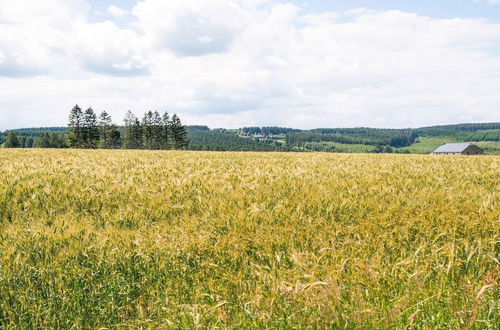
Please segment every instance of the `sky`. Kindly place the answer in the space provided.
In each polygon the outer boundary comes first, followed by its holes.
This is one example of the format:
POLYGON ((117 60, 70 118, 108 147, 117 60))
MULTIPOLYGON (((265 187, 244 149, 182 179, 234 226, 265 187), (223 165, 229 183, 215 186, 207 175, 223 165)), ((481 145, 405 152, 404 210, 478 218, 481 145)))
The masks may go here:
POLYGON ((117 124, 122 124, 125 112, 130 109, 140 117, 145 111, 154 110, 178 114, 185 124, 232 128, 247 126, 281 126, 301 128, 336 127, 417 127, 442 124, 500 121, 500 0, 329 0, 6 0, 0 0, 0 130, 27 127, 65 126, 70 109, 76 104, 83 108, 92 107, 96 112, 107 111, 117 124))

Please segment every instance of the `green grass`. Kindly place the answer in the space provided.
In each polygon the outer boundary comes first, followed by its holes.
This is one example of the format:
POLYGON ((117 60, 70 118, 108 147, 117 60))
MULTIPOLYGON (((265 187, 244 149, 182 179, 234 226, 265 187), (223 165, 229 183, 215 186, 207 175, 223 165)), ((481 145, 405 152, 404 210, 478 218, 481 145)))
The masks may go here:
POLYGON ((371 145, 357 144, 345 144, 333 142, 328 142, 309 142, 304 144, 304 148, 314 151, 319 151, 341 153, 370 153, 374 151, 376 147, 371 145))
POLYGON ((460 142, 456 138, 452 137, 420 137, 415 144, 405 147, 401 148, 397 148, 397 150, 402 151, 406 151, 415 154, 428 154, 432 152, 440 146, 445 143, 449 143, 460 142))
POLYGON ((496 155, 500 154, 500 141, 484 141, 480 142, 473 142, 476 144, 482 148, 483 148, 486 154, 496 154, 496 155))
MULTIPOLYGON (((410 146, 396 149, 399 151, 407 151, 414 154, 428 154, 435 150, 441 145, 445 143, 462 143, 463 141, 458 140, 453 137, 419 137, 417 143, 410 146)), ((481 141, 477 142, 473 141, 466 141, 472 143, 473 143, 483 148, 486 154, 500 154, 500 141, 481 141)))

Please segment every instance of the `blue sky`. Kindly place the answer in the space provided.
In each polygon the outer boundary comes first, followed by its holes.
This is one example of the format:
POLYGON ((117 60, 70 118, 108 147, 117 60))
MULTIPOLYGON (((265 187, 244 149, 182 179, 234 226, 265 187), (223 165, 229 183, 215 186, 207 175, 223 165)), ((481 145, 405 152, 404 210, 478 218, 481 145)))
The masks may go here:
POLYGON ((302 128, 363 126, 382 127, 413 127, 450 123, 500 121, 500 0, 395 1, 385 0, 322 1, 318 0, 61 0, 0 0, 0 130, 22 127, 65 125, 68 111, 74 104, 110 112, 118 125, 129 108, 139 115, 148 110, 177 112, 187 124, 205 124, 211 127, 235 127, 259 125, 293 126, 302 128))
POLYGON ((461 0, 366 0, 362 1, 358 0, 348 0, 350 1, 335 0, 323 1, 319 0, 301 1, 295 1, 295 3, 302 4, 306 10, 318 12, 330 10, 347 10, 353 8, 362 7, 379 10, 399 10, 407 12, 416 13, 419 15, 429 16, 439 18, 453 18, 457 17, 466 18, 486 18, 495 21, 500 21, 500 13, 499 9, 487 1, 461 0))
MULTIPOLYGON (((486 0, 398 0, 298 0, 288 1, 297 5, 305 12, 310 13, 318 13, 328 11, 332 11, 347 10, 355 8, 368 8, 378 10, 398 10, 439 18, 483 18, 500 23, 500 7, 486 0)), ((133 8, 138 0, 92 0, 88 2, 92 5, 94 11, 91 13, 92 19, 98 20, 104 17, 112 20, 112 16, 107 13, 108 7, 112 5, 129 10, 133 8), (96 11, 103 13, 104 15, 96 14, 96 11)))

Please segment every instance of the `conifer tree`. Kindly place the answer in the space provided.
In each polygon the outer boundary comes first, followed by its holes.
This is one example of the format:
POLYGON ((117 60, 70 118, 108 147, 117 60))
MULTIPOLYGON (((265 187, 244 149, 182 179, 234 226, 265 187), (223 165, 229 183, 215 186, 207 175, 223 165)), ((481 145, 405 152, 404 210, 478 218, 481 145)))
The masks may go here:
POLYGON ((157 111, 156 110, 151 118, 152 136, 152 142, 151 149, 157 150, 162 149, 163 143, 163 134, 164 136, 163 122, 162 118, 159 112, 157 111))
POLYGON ((132 132, 133 134, 133 140, 135 148, 136 149, 142 149, 144 148, 143 143, 143 131, 141 123, 138 118, 135 118, 133 124, 133 128, 132 132))
POLYGON ((142 134, 143 148, 146 149, 152 149, 154 145, 154 137, 153 120, 153 116, 154 116, 152 111, 147 111, 144 115, 142 122, 142 134))
POLYGON ((37 140, 36 146, 39 148, 50 148, 51 146, 51 141, 49 133, 43 133, 37 140))
POLYGON ((113 124, 111 125, 110 134, 111 144, 112 148, 117 149, 121 147, 121 136, 120 132, 115 124, 113 124))
POLYGON ((32 137, 28 137, 25 142, 25 146, 23 147, 28 148, 33 148, 34 144, 34 139, 32 137))
POLYGON ((171 143, 170 138, 171 140, 170 123, 170 119, 169 115, 167 111, 165 111, 162 117, 162 145, 162 149, 167 150, 171 148, 171 143))
POLYGON ((124 123, 123 138, 122 147, 126 149, 140 149, 142 145, 142 131, 140 127, 140 121, 138 126, 138 119, 129 109, 126 114, 124 119, 124 123))
POLYGON ((170 129, 172 140, 172 144, 174 149, 182 149, 188 147, 187 133, 185 128, 182 124, 179 118, 176 114, 174 114, 171 121, 170 122, 170 129))
POLYGON ((92 149, 97 147, 99 140, 99 129, 98 124, 97 117, 95 113, 92 108, 88 108, 84 113, 83 120, 83 145, 85 148, 92 149))
POLYGON ((68 140, 70 147, 75 148, 83 148, 83 123, 84 119, 83 117, 83 113, 81 109, 77 104, 72 109, 69 116, 69 121, 68 125, 69 129, 68 134, 68 140))
POLYGON ((64 133, 50 132, 44 132, 36 141, 36 147, 39 148, 64 148, 67 146, 65 142, 66 138, 64 133))
POLYGON ((115 147, 113 139, 113 130, 117 128, 112 124, 111 116, 105 111, 100 114, 98 123, 99 129, 99 147, 106 149, 111 149, 115 147))
POLYGON ((9 131, 7 135, 6 140, 4 146, 6 148, 19 148, 21 147, 19 139, 17 135, 14 131, 9 131))
POLYGON ((25 136, 22 136, 18 137, 19 144, 19 148, 25 148, 26 141, 27 137, 25 136))
POLYGON ((137 117, 129 110, 126 115, 124 120, 125 124, 125 128, 123 132, 123 140, 122 147, 125 149, 143 149, 143 140, 142 136, 143 131, 141 123, 137 117))

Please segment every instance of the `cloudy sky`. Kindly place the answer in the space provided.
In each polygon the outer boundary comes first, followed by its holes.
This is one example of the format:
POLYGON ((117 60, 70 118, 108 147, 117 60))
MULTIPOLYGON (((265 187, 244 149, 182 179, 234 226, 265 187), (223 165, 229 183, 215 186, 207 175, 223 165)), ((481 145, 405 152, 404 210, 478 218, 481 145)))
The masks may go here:
POLYGON ((110 112, 117 123, 121 123, 126 110, 130 109, 139 115, 148 110, 177 112, 186 124, 203 124, 213 127, 238 127, 254 125, 274 125, 304 128, 368 126, 373 127, 412 127, 449 123, 500 121, 500 0, 216 0, 0 0, 0 130, 13 128, 65 125, 69 111, 74 104, 110 112))

